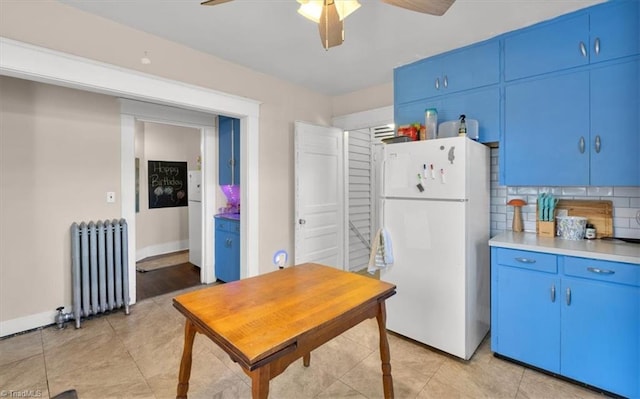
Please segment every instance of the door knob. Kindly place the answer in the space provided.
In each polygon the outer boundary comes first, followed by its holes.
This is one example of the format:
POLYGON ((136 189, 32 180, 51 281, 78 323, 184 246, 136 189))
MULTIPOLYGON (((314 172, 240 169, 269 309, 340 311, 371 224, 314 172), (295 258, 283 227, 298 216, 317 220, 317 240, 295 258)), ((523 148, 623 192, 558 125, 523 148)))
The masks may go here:
POLYGON ((306 224, 306 220, 304 219, 299 219, 299 224, 302 225, 306 224))

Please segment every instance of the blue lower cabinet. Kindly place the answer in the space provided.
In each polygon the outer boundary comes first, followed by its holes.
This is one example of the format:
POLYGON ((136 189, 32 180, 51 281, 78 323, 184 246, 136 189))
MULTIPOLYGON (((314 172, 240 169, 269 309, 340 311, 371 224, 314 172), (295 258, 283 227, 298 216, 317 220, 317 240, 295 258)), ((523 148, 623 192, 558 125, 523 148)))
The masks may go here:
POLYGON ((236 281, 240 279, 240 226, 239 221, 215 217, 215 235, 214 239, 215 253, 215 275, 217 279, 226 282, 236 281))
POLYGON ((499 354, 607 391, 630 398, 640 398, 640 297, 640 265, 492 247, 492 305, 492 350, 499 354))

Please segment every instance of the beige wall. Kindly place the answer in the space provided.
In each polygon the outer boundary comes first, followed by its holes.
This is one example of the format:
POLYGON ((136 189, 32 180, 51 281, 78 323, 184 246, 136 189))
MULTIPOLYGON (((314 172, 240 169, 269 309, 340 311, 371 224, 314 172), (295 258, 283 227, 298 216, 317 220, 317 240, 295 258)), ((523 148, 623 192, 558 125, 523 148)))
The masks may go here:
MULTIPOLYGON (((382 86, 334 99, 183 46, 75 9, 54 1, 2 1, 0 16, 0 36, 159 76, 254 99, 260 101, 259 192, 259 273, 273 270, 272 256, 276 250, 285 249, 293 256, 294 227, 293 220, 293 122, 299 120, 321 125, 330 125, 331 117, 391 104, 389 87, 382 86), (147 50, 153 62, 149 65, 141 65, 140 58, 147 50)), ((33 268, 47 268, 49 274, 30 273, 31 286, 51 293, 36 299, 23 300, 29 293, 3 290, 0 294, 1 309, 13 309, 1 312, 0 321, 47 311, 70 300, 70 291, 67 286, 68 272, 68 242, 32 242, 27 238, 6 239, 4 212, 2 246, 18 245, 20 249, 10 255, 2 255, 2 285, 18 287, 28 275, 17 270, 33 268), (31 259, 38 252, 44 257, 58 259, 54 266, 31 259), (28 257, 22 258, 21 252, 29 252, 28 257), (4 269, 9 262, 14 269, 4 269)), ((103 111, 99 118, 114 129, 99 157, 109 158, 109 167, 96 172, 105 182, 79 177, 75 161, 68 160, 65 166, 72 171, 61 173, 63 181, 72 180, 83 188, 83 195, 91 196, 91 201, 82 201, 70 216, 55 207, 51 210, 33 184, 20 191, 20 203, 28 204, 29 210, 22 212, 32 219, 36 215, 47 224, 54 224, 64 237, 70 221, 108 213, 105 217, 120 216, 119 195, 115 205, 107 205, 104 200, 106 190, 119 192, 119 122, 117 101, 111 98, 91 95, 101 100, 79 102, 83 107, 62 107, 64 103, 54 104, 65 115, 87 108, 103 111), (105 107, 98 107, 103 101, 110 104, 105 107)), ((35 119, 22 122, 30 128, 39 129, 29 146, 39 146, 51 139, 42 137, 38 114, 35 119)), ((17 98, 24 98, 25 114, 40 106, 37 98, 29 98, 32 88, 23 93, 19 88, 17 98)), ((91 141, 90 147, 108 140, 105 136, 95 137, 96 132, 86 133, 82 140, 91 141)), ((34 175, 41 171, 23 160, 24 175, 34 175)), ((78 122, 69 117, 59 123, 82 124, 88 113, 81 112, 78 122)), ((3 143, 3 149, 12 155, 21 152, 3 143)), ((2 188, 4 204, 5 187, 10 187, 3 175, 2 188)), ((49 92, 55 89, 48 87, 36 90, 49 92)), ((47 145, 48 150, 57 149, 57 145, 47 145)), ((86 129, 66 130, 65 134, 86 129)))
POLYGON ((147 122, 139 124, 142 128, 136 131, 136 156, 140 161, 140 212, 136 214, 136 250, 148 256, 160 254, 155 249, 173 248, 187 241, 189 237, 188 222, 188 207, 155 208, 149 210, 148 201, 148 184, 147 161, 152 160, 160 160, 178 162, 187 162, 188 170, 196 169, 198 156, 200 156, 200 129, 181 127, 147 122))
POLYGON ((110 204, 106 202, 106 191, 118 192, 120 185, 120 107, 116 98, 0 76, 0 321, 8 320, 54 309, 58 306, 70 303, 71 293, 70 248, 70 225, 74 222, 119 218, 121 213, 119 202, 110 204))

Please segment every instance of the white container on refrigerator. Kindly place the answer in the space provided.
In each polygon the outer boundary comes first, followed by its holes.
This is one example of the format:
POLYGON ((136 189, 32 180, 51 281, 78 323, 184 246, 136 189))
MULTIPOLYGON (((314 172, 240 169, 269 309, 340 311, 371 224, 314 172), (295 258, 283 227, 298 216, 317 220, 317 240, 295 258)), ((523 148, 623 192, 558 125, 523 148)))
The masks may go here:
POLYGON ((464 137, 451 138, 385 145, 383 167, 382 223, 389 233, 393 246, 394 264, 381 272, 381 279, 397 285, 397 294, 387 301, 387 329, 464 359, 469 359, 489 330, 489 210, 489 148, 464 137))
POLYGON ((201 268, 202 262, 202 202, 201 171, 193 170, 195 171, 188 171, 188 204, 189 226, 189 262, 201 268))

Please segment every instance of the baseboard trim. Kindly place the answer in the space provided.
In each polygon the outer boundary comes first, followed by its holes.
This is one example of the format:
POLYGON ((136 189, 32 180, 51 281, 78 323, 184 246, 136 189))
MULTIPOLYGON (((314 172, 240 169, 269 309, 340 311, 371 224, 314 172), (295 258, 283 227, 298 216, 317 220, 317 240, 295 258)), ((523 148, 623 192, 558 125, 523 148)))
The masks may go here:
MULTIPOLYGON (((4 337, 18 333, 53 324, 55 321, 56 310, 49 311, 40 313, 5 321, 0 321, 0 337, 4 337)), ((66 307, 70 309, 70 306, 66 307)))
POLYGON ((185 250, 189 250, 189 240, 184 240, 171 242, 155 245, 150 246, 142 248, 136 250, 136 262, 149 257, 154 256, 185 250))

